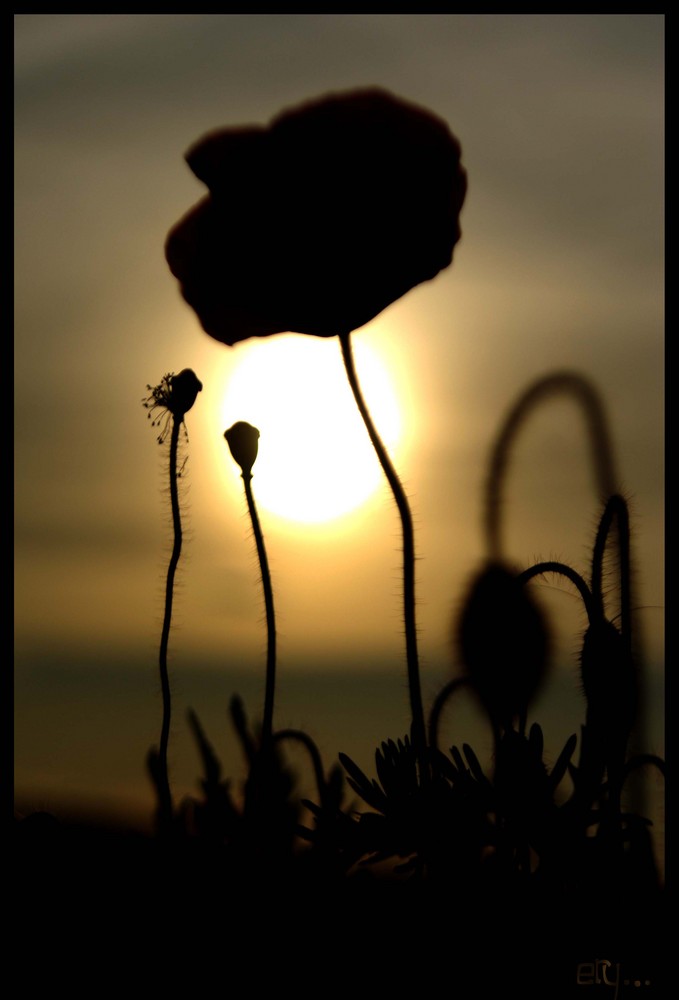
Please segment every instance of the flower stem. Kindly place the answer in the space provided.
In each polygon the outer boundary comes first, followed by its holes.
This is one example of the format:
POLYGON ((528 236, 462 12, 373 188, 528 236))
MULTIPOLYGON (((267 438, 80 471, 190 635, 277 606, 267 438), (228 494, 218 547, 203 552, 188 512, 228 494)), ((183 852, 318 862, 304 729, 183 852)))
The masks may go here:
POLYGON ((163 713, 159 754, 159 774, 158 791, 160 798, 160 813, 161 825, 168 823, 172 815, 172 802, 168 772, 168 748, 171 717, 171 695, 167 659, 174 591, 174 582, 182 546, 182 531, 178 492, 177 459, 179 432, 184 416, 174 415, 171 434, 169 468, 171 505, 174 537, 173 547, 168 568, 166 583, 164 617, 160 642, 159 661, 163 708, 163 713))
POLYGON ((595 485, 602 496, 611 496, 616 478, 613 451, 605 411, 597 389, 578 373, 565 371, 551 374, 531 384, 507 414, 493 448, 490 470, 486 487, 485 530, 489 555, 494 559, 502 558, 503 542, 501 528, 502 492, 511 454, 511 448, 518 433, 537 404, 563 393, 570 395, 580 404, 585 419, 590 444, 595 485))
POLYGON ((349 332, 339 336, 346 373, 356 403, 382 468, 393 494, 401 518, 403 545, 403 604, 408 680, 412 721, 412 738, 419 765, 421 781, 426 781, 428 776, 426 761, 426 733, 420 683, 415 612, 415 555, 412 517, 405 492, 372 420, 361 392, 356 373, 349 332))
POLYGON ((583 602, 590 625, 597 618, 594 599, 589 587, 580 575, 569 566, 557 561, 544 561, 538 563, 518 574, 517 581, 521 584, 525 584, 534 577, 548 573, 552 573, 563 576, 571 581, 579 592, 583 602))
POLYGON ((264 540, 257 512, 251 485, 252 475, 243 473, 242 477, 244 482, 245 493, 254 534, 264 593, 267 631, 267 654, 264 711, 262 731, 262 746, 270 746, 272 736, 276 664, 276 637, 273 592, 264 540))

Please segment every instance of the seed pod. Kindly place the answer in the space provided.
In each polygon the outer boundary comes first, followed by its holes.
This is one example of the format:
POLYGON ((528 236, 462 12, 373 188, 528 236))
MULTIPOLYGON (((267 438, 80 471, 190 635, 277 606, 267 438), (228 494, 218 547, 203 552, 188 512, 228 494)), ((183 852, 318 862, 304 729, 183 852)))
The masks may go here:
POLYGON ((232 455, 237 464, 241 467, 243 476, 247 478, 251 476, 251 471, 258 454, 258 442, 260 433, 258 429, 246 422, 240 421, 234 424, 224 435, 232 455))

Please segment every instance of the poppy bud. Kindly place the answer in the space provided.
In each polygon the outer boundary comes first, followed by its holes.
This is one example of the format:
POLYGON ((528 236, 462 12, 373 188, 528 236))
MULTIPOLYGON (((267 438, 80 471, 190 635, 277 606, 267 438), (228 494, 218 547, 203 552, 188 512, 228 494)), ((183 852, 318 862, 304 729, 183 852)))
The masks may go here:
POLYGON ((251 471, 258 454, 258 441, 260 434, 258 429, 246 422, 239 421, 224 433, 225 437, 233 458, 240 467, 244 478, 251 477, 251 471))
POLYGON ((548 651, 548 632, 542 614, 524 587, 512 572, 498 564, 489 564, 475 579, 468 594, 458 627, 458 644, 463 665, 472 684, 485 707, 494 720, 504 723, 525 710, 536 691, 544 673, 548 651))

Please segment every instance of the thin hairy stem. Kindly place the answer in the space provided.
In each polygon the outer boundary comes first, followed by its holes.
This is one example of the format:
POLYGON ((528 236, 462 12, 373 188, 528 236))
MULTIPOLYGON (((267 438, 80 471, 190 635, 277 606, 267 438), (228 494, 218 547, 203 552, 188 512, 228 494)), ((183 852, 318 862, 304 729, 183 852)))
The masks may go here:
POLYGON ((591 449, 593 470, 598 491, 601 496, 610 496, 615 490, 615 478, 613 452, 606 416, 599 394, 593 386, 579 374, 570 372, 558 372, 533 383, 514 405, 505 419, 493 449, 486 491, 485 531, 490 558, 498 559, 502 557, 501 517, 502 488, 509 461, 511 446, 519 430, 536 404, 561 393, 570 394, 580 403, 586 420, 591 449))
POLYGON ((244 482, 246 498, 256 544, 264 595, 267 633, 267 651, 264 714, 262 728, 262 746, 270 746, 272 736, 276 664, 276 636, 273 591, 265 546, 251 485, 252 475, 243 473, 242 477, 244 482))
POLYGON ((159 665, 162 695, 163 713, 159 753, 159 787, 161 823, 169 822, 172 815, 172 800, 169 782, 167 757, 171 719, 171 696, 167 658, 173 603, 175 575, 182 548, 182 531, 178 491, 177 460, 179 433, 183 418, 175 415, 173 419, 170 443, 169 472, 171 505, 174 541, 166 581, 164 618, 161 635, 159 655, 159 665))
POLYGON ((403 545, 403 608, 405 632, 407 668, 412 721, 412 738, 419 765, 421 780, 426 781, 428 777, 426 754, 426 733, 420 683, 415 610, 415 560, 414 537, 412 518, 405 492, 372 420, 358 383, 349 332, 339 336, 347 376, 355 401, 395 500, 401 520, 403 545))
POLYGON ((578 590, 582 598, 590 624, 594 619, 597 609, 591 591, 582 577, 568 565, 555 561, 545 561, 534 565, 518 575, 516 580, 521 584, 525 584, 534 577, 548 572, 563 576, 571 581, 578 590))

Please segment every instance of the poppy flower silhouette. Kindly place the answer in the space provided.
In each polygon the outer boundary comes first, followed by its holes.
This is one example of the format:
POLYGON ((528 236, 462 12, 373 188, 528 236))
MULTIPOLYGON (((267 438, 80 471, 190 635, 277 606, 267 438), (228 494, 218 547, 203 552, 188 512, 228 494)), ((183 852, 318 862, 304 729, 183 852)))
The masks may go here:
POLYGON ((327 95, 277 115, 268 127, 251 126, 220 129, 200 139, 185 155, 190 167, 211 192, 178 222, 167 237, 165 252, 170 269, 180 283, 182 293, 208 334, 227 345, 287 331, 326 337, 344 334, 362 326, 415 286, 432 278, 451 263, 454 246, 460 238, 459 215, 466 192, 466 174, 460 163, 460 145, 444 122, 430 112, 376 88, 327 95))

